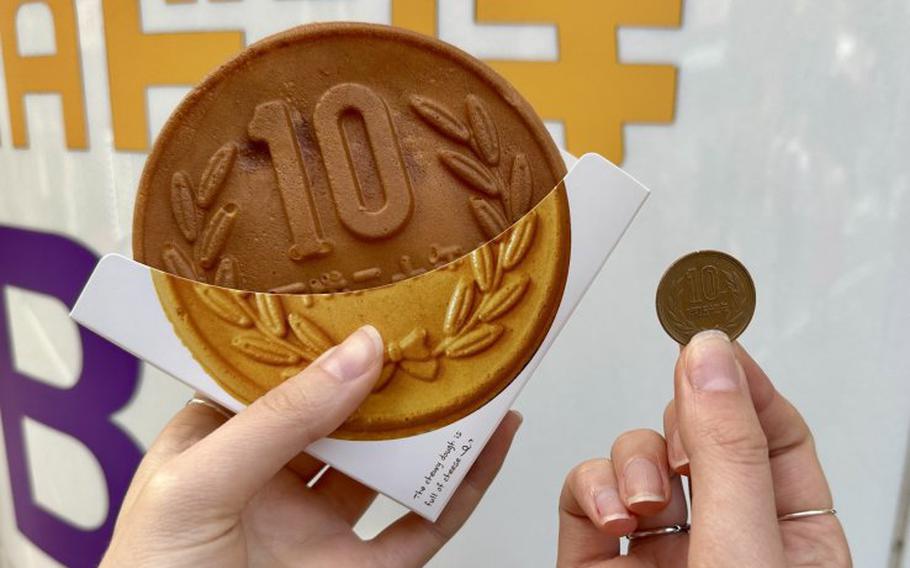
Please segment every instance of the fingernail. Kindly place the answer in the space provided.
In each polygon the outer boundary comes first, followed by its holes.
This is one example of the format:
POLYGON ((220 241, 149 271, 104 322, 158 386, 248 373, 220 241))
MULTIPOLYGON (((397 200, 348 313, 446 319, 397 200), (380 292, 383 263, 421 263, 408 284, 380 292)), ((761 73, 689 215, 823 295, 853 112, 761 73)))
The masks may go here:
POLYGON ((624 479, 628 505, 645 502, 661 502, 665 500, 661 473, 656 464, 648 458, 636 457, 629 461, 624 468, 624 479))
POLYGON ((739 388, 740 376, 740 369, 735 357, 733 349, 728 337, 720 331, 711 330, 700 333, 693 337, 686 349, 685 369, 688 380, 694 389, 702 391, 716 391, 725 392, 734 391, 739 388))
POLYGON ((678 429, 674 429, 670 437, 670 442, 668 445, 668 459, 669 465, 675 472, 688 465, 689 461, 684 452, 680 434, 678 429))
POLYGON ((381 336, 374 327, 368 325, 361 328, 352 334, 340 344, 326 352, 317 361, 323 370, 341 380, 351 380, 359 377, 366 373, 382 354, 383 345, 381 336))
POLYGON ((620 521, 629 521, 631 517, 625 508, 615 487, 608 486, 601 489, 595 494, 594 499, 596 510, 601 523, 605 525, 609 523, 620 521))

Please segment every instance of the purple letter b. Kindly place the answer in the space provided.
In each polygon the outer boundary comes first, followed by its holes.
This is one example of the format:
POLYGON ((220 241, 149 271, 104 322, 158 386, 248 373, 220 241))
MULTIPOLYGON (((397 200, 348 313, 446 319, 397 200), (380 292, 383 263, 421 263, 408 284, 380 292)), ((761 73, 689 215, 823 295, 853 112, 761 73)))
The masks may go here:
POLYGON ((114 520, 133 473, 141 458, 141 450, 129 436, 110 421, 110 415, 123 407, 130 400, 137 384, 139 365, 135 358, 87 330, 79 327, 82 351, 82 369, 78 381, 72 388, 64 389, 36 381, 16 371, 13 364, 11 334, 3 290, 6 286, 13 286, 54 297, 71 309, 97 260, 92 252, 66 237, 0 226, 0 408, 17 526, 25 536, 59 562, 72 567, 97 566, 111 536, 114 520), (95 455, 103 470, 109 498, 109 509, 105 521, 95 530, 83 530, 40 507, 33 499, 23 434, 23 424, 25 416, 74 437, 95 455))

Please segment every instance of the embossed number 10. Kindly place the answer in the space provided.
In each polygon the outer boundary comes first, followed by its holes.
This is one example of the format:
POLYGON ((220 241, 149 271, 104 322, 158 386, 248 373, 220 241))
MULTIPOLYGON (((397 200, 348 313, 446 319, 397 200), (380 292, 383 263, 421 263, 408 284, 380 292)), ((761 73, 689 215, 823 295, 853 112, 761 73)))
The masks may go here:
POLYGON ((686 278, 689 285, 691 303, 697 303, 705 301, 712 301, 717 298, 719 289, 719 282, 718 271, 716 267, 712 265, 707 265, 700 269, 690 268, 686 273, 686 278))
MULTIPOLYGON (((412 194, 388 108, 378 95, 363 85, 348 83, 334 86, 326 91, 316 104, 313 123, 339 220, 353 234, 366 239, 380 239, 395 233, 408 221, 412 211, 412 194), (362 118, 385 201, 381 208, 372 211, 366 208, 352 161, 354 157, 341 124, 342 117, 350 112, 362 118)), ((291 109, 285 101, 271 101, 258 105, 248 128, 250 137, 268 145, 292 240, 288 253, 293 260, 301 260, 311 256, 327 254, 331 250, 316 212, 314 197, 293 123, 291 109)))

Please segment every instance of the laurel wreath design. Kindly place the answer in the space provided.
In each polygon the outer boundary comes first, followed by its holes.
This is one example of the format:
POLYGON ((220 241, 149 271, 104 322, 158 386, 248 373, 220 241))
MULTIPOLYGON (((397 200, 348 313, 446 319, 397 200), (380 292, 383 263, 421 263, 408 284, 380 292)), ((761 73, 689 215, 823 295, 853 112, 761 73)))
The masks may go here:
POLYGON ((742 275, 735 271, 721 269, 722 273, 727 276, 728 281, 730 288, 731 295, 736 301, 736 306, 737 310, 729 320, 728 324, 732 329, 744 324, 749 317, 749 310, 745 309, 748 304, 746 294, 741 293, 745 287, 745 285, 742 279, 742 275))
MULTIPOLYGON (((732 315, 724 324, 725 328, 731 330, 738 328, 748 317, 748 312, 745 308, 748 302, 746 296, 741 293, 744 287, 741 275, 735 271, 719 268, 720 272, 726 277, 731 297, 734 303, 731 307, 732 315)), ((704 329, 686 316, 675 295, 670 294, 667 298, 664 312, 673 329, 685 336, 693 336, 704 329)))
MULTIPOLYGON (((383 370, 374 392, 383 389, 399 371, 424 382, 438 379, 440 360, 467 358, 487 350, 499 341, 506 330, 499 320, 523 300, 531 280, 526 273, 513 273, 521 264, 535 241, 537 213, 530 213, 520 220, 500 242, 486 244, 472 252, 466 260, 471 263, 471 276, 462 278, 453 289, 447 306, 442 330, 437 334, 441 339, 433 346, 426 328, 416 327, 398 341, 387 341, 383 370)), ((286 300, 280 295, 244 292, 197 284, 192 287, 203 305, 214 315, 237 330, 230 343, 231 347, 247 359, 270 366, 282 367, 282 378, 291 377, 336 343, 317 322, 296 310, 288 310, 286 303, 301 299, 304 307, 312 305, 312 296, 291 296, 286 300)))
POLYGON ((222 254, 240 208, 234 203, 226 203, 215 209, 211 207, 223 186, 236 158, 237 146, 233 143, 226 143, 211 156, 197 186, 192 183, 191 175, 182 170, 175 172, 171 179, 170 196, 171 211, 184 243, 168 242, 162 250, 162 262, 169 272, 185 278, 203 282, 207 282, 207 271, 214 269, 213 283, 227 288, 238 288, 240 269, 237 259, 222 254))
MULTIPOLYGON (((469 197, 472 214, 486 236, 491 239, 503 235, 503 239, 479 247, 470 254, 471 276, 462 278, 451 292, 438 342, 432 344, 428 330, 417 326, 398 341, 387 341, 383 370, 373 392, 383 389, 399 371, 424 382, 438 379, 440 360, 468 358, 489 349, 498 342, 506 330, 498 320, 521 303, 532 279, 525 273, 514 273, 535 241, 537 214, 530 213, 533 181, 526 154, 513 155, 508 182, 500 170, 501 154, 498 129, 482 99, 470 94, 465 100, 467 123, 459 119, 437 102, 416 95, 409 101, 414 111, 434 129, 469 149, 471 154, 441 149, 437 154, 444 167, 478 194, 469 197), (514 221, 511 231, 502 235, 514 221)), ((247 292, 197 285, 193 289, 210 312, 237 330, 229 345, 247 359, 270 366, 282 367, 281 376, 288 379, 336 343, 320 325, 296 310, 288 310, 281 295, 247 292)), ((207 270, 216 269, 213 283, 224 288, 238 288, 239 265, 235 259, 221 255, 239 209, 231 202, 209 211, 235 160, 237 147, 229 142, 212 155, 196 190, 187 172, 174 173, 171 188, 172 213, 185 242, 183 247, 170 242, 163 251, 164 265, 173 274, 205 283, 207 270), (185 247, 192 247, 192 255, 186 252, 185 247)), ((312 306, 312 296, 299 296, 304 307, 312 306)))
POLYGON ((415 95, 410 98, 410 105, 417 115, 438 132, 469 149, 471 154, 449 150, 438 150, 438 156, 443 165, 456 177, 478 194, 469 198, 472 213, 487 238, 494 238, 531 209, 533 180, 527 157, 524 153, 516 153, 512 159, 508 182, 502 172, 499 131, 484 102, 477 95, 469 94, 465 101, 467 124, 441 104, 426 97, 415 95))

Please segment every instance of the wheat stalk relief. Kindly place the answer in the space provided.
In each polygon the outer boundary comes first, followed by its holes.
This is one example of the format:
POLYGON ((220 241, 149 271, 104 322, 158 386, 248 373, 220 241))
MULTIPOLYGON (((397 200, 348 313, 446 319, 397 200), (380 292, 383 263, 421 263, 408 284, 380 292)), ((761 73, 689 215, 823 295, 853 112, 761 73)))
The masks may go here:
MULTIPOLYGON (((499 320, 522 301, 530 284, 529 275, 516 271, 534 243, 537 216, 532 212, 516 224, 502 241, 485 245, 472 252, 467 260, 471 265, 471 275, 461 278, 450 293, 442 328, 432 334, 422 327, 416 327, 398 341, 387 341, 383 372, 374 390, 381 390, 399 370, 424 382, 438 379, 440 360, 467 358, 482 352, 496 344, 506 330, 499 320)), ((307 307, 305 301, 313 297, 243 292, 198 284, 192 287, 205 307, 225 323, 238 330, 231 340, 231 347, 250 360, 270 366, 281 367, 283 378, 291 377, 336 343, 320 325, 296 307, 307 307)))
MULTIPOLYGON (((501 170, 502 155, 497 128, 482 100, 471 94, 465 100, 467 124, 439 104, 425 97, 413 96, 409 103, 418 116, 440 133, 464 146, 470 153, 439 149, 438 158, 447 170, 477 194, 469 197, 472 214, 487 238, 498 237, 517 220, 508 234, 473 251, 468 257, 472 274, 459 280, 450 294, 442 328, 431 335, 424 327, 416 327, 398 341, 387 341, 383 372, 373 391, 382 390, 398 371, 425 382, 438 379, 440 360, 467 358, 487 350, 497 343, 506 330, 499 320, 522 301, 531 281, 526 273, 516 272, 534 242, 538 216, 530 212, 533 185, 531 172, 526 155, 519 152, 512 157, 508 180, 501 170)), ((193 289, 208 311, 238 331, 231 339, 231 347, 251 361, 280 368, 282 377, 292 376, 336 343, 321 326, 295 308, 312 306, 313 296, 286 296, 221 289, 201 284, 193 289)), ((235 260, 222 254, 239 208, 233 202, 211 208, 236 158, 237 146, 228 142, 211 157, 196 188, 186 171, 175 172, 171 186, 172 213, 184 240, 183 246, 170 242, 163 251, 163 263, 172 274, 206 283, 206 271, 215 270, 212 283, 225 288, 239 288, 239 269, 235 260)))
POLYGON ((469 198, 472 212, 487 238, 493 238, 502 233, 508 226, 530 210, 533 190, 532 175, 526 155, 518 152, 512 159, 508 181, 502 173, 502 157, 498 129, 483 101, 475 95, 468 95, 465 101, 467 124, 440 104, 428 98, 416 95, 411 97, 410 104, 415 113, 440 133, 470 150, 470 154, 449 150, 439 150, 438 158, 448 170, 478 194, 469 198))
POLYGON ((184 278, 207 282, 206 271, 215 269, 213 284, 231 288, 239 287, 239 268, 236 260, 228 256, 221 256, 239 210, 235 203, 226 203, 212 210, 215 199, 223 187, 236 158, 237 148, 233 142, 223 145, 210 159, 197 187, 193 185, 190 175, 181 169, 172 176, 170 191, 170 200, 173 217, 184 240, 183 246, 173 242, 167 244, 162 251, 162 262, 169 272, 184 278))

